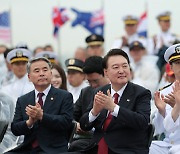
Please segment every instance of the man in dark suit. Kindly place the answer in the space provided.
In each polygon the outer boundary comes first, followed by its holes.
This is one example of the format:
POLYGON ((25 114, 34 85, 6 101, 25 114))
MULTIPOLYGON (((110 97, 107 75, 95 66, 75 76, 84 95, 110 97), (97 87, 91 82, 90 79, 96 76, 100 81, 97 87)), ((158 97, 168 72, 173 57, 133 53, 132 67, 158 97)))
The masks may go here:
POLYGON ((104 76, 104 73, 102 65, 103 58, 98 56, 92 56, 88 58, 87 58, 85 62, 83 67, 83 71, 85 74, 90 86, 87 87, 82 89, 80 95, 78 99, 74 105, 74 112, 73 117, 77 124, 76 135, 75 133, 74 141, 70 144, 69 151, 76 151, 84 149, 88 145, 91 138, 92 138, 93 132, 91 131, 89 132, 85 132, 81 130, 79 121, 82 116, 87 110, 88 107, 93 98, 94 90, 94 89, 104 85, 109 84, 109 80, 104 76))
POLYGON ((125 52, 120 49, 111 49, 104 58, 103 63, 104 72, 111 82, 110 85, 106 85, 98 89, 95 95, 90 111, 84 114, 80 121, 80 125, 82 130, 86 131, 91 130, 94 126, 95 130, 94 135, 92 140, 92 144, 86 149, 86 153, 111 154, 148 154, 149 149, 148 144, 148 124, 150 121, 150 105, 151 95, 150 91, 138 85, 129 82, 130 75, 130 71, 129 60, 128 56, 125 52))
POLYGON ((27 68, 29 80, 34 84, 35 90, 32 91, 23 96, 18 98, 16 106, 15 113, 13 121, 11 125, 12 132, 17 136, 21 135, 25 135, 24 142, 19 146, 9 152, 10 153, 44 153, 55 154, 65 152, 67 151, 68 139, 68 130, 71 124, 73 111, 73 100, 72 96, 69 92, 59 89, 54 88, 51 84, 51 79, 52 75, 51 70, 51 63, 45 58, 36 58, 29 61, 27 68))

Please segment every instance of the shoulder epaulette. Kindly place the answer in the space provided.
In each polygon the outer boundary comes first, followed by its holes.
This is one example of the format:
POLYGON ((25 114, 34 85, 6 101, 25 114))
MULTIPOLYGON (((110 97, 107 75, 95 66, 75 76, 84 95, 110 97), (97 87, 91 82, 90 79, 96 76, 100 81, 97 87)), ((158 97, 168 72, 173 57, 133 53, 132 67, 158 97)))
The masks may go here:
POLYGON ((166 88, 172 85, 173 83, 170 84, 165 86, 159 89, 159 91, 161 91, 166 88))

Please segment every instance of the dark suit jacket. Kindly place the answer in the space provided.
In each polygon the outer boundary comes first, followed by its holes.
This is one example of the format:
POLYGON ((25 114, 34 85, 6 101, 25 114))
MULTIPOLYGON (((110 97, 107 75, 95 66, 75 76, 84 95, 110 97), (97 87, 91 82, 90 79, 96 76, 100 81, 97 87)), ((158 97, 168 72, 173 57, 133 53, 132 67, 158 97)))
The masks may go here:
MULTIPOLYGON (((129 82, 122 95, 120 100, 118 104, 120 107, 117 118, 113 116, 113 118, 110 123, 105 132, 103 131, 102 127, 106 118, 107 110, 102 110, 100 114, 94 122, 89 123, 89 112, 84 114, 80 121, 81 128, 86 131, 91 130, 94 126, 95 131, 91 146, 89 148, 93 147, 98 144, 98 143, 103 136, 108 146, 113 152, 121 154, 125 154, 129 152, 133 152, 139 154, 148 154, 148 149, 147 145, 148 141, 148 133, 147 128, 150 121, 150 103, 151 95, 150 91, 138 85, 129 82), (121 152, 127 150, 127 152, 121 152)), ((110 90, 110 85, 107 85, 97 90, 102 90, 105 94, 109 88, 110 90)))
POLYGON ((87 110, 88 107, 92 101, 94 92, 94 88, 93 88, 90 86, 83 88, 81 91, 80 95, 78 99, 74 105, 74 111, 73 115, 74 119, 75 120, 79 122, 79 121, 82 116, 87 110))
POLYGON ((25 137, 24 141, 20 146, 15 149, 15 151, 24 149, 31 145, 33 140, 37 138, 39 145, 44 152, 49 153, 56 153, 63 152, 67 151, 68 137, 67 139, 68 134, 67 133, 70 126, 72 122, 73 114, 73 98, 71 94, 69 92, 51 87, 51 88, 46 98, 43 108, 43 116, 42 121, 39 121, 34 124, 33 128, 29 129, 26 124, 26 119, 27 121, 28 117, 25 111, 26 106, 30 104, 35 106, 35 91, 32 91, 27 94, 23 96, 18 98, 15 111, 15 114, 11 127, 13 134, 17 136, 21 135, 25 135, 25 137))

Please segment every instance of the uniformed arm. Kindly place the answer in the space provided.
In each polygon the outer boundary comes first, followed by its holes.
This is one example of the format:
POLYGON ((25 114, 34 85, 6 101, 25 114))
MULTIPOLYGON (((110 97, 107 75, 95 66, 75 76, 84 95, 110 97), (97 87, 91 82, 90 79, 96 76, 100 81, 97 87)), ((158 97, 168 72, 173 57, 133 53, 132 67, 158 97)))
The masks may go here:
POLYGON ((63 97, 62 102, 60 102, 61 106, 60 110, 58 115, 54 115, 46 113, 43 113, 43 117, 41 122, 40 124, 52 130, 59 131, 64 130, 70 128, 71 124, 72 124, 73 114, 73 98, 71 93, 62 93, 65 95, 60 95, 57 97, 63 97))
POLYGON ((175 85, 173 89, 173 95, 175 100, 175 104, 171 112, 166 117, 164 121, 164 126, 166 130, 172 132, 179 128, 176 127, 180 127, 180 116, 179 118, 180 110, 180 83, 179 81, 175 81, 175 82, 174 86, 175 85))

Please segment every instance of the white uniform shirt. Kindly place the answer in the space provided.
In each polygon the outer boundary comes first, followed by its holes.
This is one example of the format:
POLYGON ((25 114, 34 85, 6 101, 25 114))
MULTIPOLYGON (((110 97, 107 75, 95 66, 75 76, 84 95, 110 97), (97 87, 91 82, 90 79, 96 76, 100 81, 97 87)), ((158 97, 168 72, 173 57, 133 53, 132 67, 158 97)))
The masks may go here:
MULTIPOLYGON (((175 131, 171 133, 172 132, 166 131, 168 128, 166 124, 165 119, 167 119, 168 119, 169 115, 170 113, 171 115, 172 107, 170 105, 166 104, 165 118, 158 112, 158 109, 156 112, 154 120, 153 118, 153 123, 155 127, 155 135, 160 134, 164 132, 165 136, 164 140, 162 141, 153 141, 153 145, 154 144, 164 147, 168 147, 170 148, 176 143, 180 143, 180 131, 178 130, 175 131)), ((172 85, 166 88, 161 91, 161 94, 165 95, 164 96, 172 92, 173 90, 173 88, 171 88, 175 85, 173 83, 172 85)), ((170 126, 172 121, 173 120, 168 120, 168 125, 170 126)))
POLYGON ((90 85, 88 84, 87 80, 85 80, 81 83, 82 84, 77 87, 74 87, 69 84, 69 82, 67 82, 67 89, 73 96, 73 102, 74 104, 79 97, 81 90, 86 87, 90 85))
MULTIPOLYGON (((130 44, 135 41, 140 41, 146 48, 147 44, 147 39, 143 37, 141 37, 136 33, 130 36, 126 36, 128 35, 124 36, 128 39, 128 44, 130 44)), ((122 39, 120 38, 118 39, 116 39, 113 44, 111 48, 111 49, 116 48, 120 48, 124 51, 129 55, 129 47, 123 46, 122 48, 122 39)))
POLYGON ((132 68, 134 74, 134 78, 133 78, 132 82, 140 85, 150 90, 152 94, 154 93, 158 85, 159 81, 160 74, 159 70, 156 65, 155 63, 150 60, 148 60, 148 56, 144 56, 141 61, 137 62, 139 63, 133 63, 135 62, 131 60, 131 62, 130 64, 132 68))
POLYGON ((19 97, 33 90, 34 88, 33 84, 30 82, 27 76, 27 75, 27 74, 23 76, 25 77, 20 78, 20 79, 15 76, 13 78, 10 82, 10 84, 6 85, 1 87, 1 91, 2 91, 9 96, 12 97, 13 101, 14 99, 16 104, 16 102, 18 97, 19 97))
POLYGON ((165 32, 160 32, 159 34, 155 35, 156 42, 155 51, 154 49, 155 54, 157 54, 162 45, 162 43, 166 46, 168 47, 171 46, 176 39, 177 37, 169 31, 165 32))

